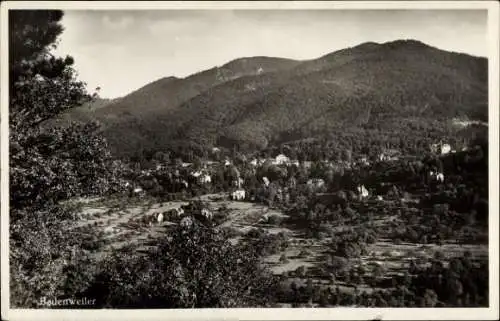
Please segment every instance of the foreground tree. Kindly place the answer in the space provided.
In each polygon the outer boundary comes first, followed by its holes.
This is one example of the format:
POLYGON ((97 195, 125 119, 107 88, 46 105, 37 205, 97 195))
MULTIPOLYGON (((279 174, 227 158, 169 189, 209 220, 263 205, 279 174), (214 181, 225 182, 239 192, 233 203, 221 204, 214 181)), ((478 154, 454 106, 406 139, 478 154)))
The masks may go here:
POLYGON ((92 99, 85 89, 84 83, 76 81, 72 57, 58 58, 53 56, 50 50, 56 47, 56 39, 63 31, 60 21, 63 15, 62 11, 30 10, 9 10, 9 32, 10 146, 10 204, 12 208, 33 207, 42 208, 55 204, 60 200, 76 195, 95 194, 107 191, 115 173, 111 169, 111 158, 105 140, 99 135, 96 124, 73 124, 67 128, 59 128, 51 125, 50 121, 66 110, 80 105, 92 99))
POLYGON ((76 80, 72 57, 55 58, 50 51, 56 47, 57 37, 64 31, 60 23, 64 12, 55 10, 11 10, 9 14, 9 40, 10 188, 10 249, 12 304, 18 307, 34 307, 42 294, 48 297, 61 293, 65 277, 60 273, 73 262, 68 254, 79 252, 70 250, 70 239, 62 234, 70 228, 73 217, 69 210, 58 208, 59 201, 80 195, 95 195, 110 191, 117 186, 114 182, 120 168, 119 163, 113 163, 104 140, 98 133, 94 124, 75 124, 65 128, 58 128, 49 122, 66 110, 88 101, 92 98, 86 91, 83 83, 76 80))
POLYGON ((137 255, 114 255, 102 264, 101 270, 92 286, 86 291, 85 296, 96 298, 99 307, 108 308, 202 308, 206 307, 217 308, 268 306, 273 298, 277 280, 269 272, 260 266, 259 257, 251 247, 244 245, 232 245, 222 232, 195 223, 190 226, 181 226, 174 230, 172 237, 163 239, 156 250, 154 250, 145 257, 137 255))

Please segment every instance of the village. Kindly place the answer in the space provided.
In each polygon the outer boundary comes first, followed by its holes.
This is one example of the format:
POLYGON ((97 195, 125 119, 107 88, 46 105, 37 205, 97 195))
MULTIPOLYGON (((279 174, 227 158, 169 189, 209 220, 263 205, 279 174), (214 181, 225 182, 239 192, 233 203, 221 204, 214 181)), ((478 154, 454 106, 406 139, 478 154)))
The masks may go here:
MULTIPOLYGON (((294 10, 255 10, 238 6, 221 10, 163 9, 99 10, 48 9, 22 10, 13 3, 5 5, 9 49, 5 127, 3 177, 8 185, 1 202, 8 239, 1 251, 8 256, 7 301, 12 309, 184 309, 281 308, 492 307, 491 266, 489 255, 491 194, 498 183, 489 176, 490 161, 497 159, 497 149, 490 150, 489 105, 488 67, 491 60, 480 46, 467 45, 485 40, 490 10, 456 10, 450 13, 400 10, 350 10, 349 15, 331 10, 294 10), (434 25, 455 25, 457 21, 471 21, 461 32, 464 44, 444 42, 436 38, 434 25), (403 20, 408 30, 389 34, 403 20), (421 32, 430 25, 433 40, 421 32)), ((454 28, 437 28, 444 33, 454 28)))
POLYGON ((128 198, 124 205, 123 198, 104 200, 96 200, 83 206, 77 231, 84 231, 90 224, 101 228, 106 244, 119 252, 121 247, 137 251, 154 246, 155 240, 176 227, 189 228, 199 224, 223 231, 233 243, 252 242, 263 248, 262 263, 282 279, 281 301, 283 305, 304 304, 319 306, 321 296, 338 292, 340 296, 381 295, 393 285, 384 285, 392 278, 403 279, 411 265, 424 270, 436 255, 442 257, 445 263, 467 254, 479 263, 487 256, 486 235, 483 228, 485 213, 477 210, 472 226, 463 205, 477 207, 477 203, 471 204, 463 203, 478 186, 472 186, 452 168, 467 159, 471 171, 484 157, 479 146, 466 151, 455 152, 448 144, 430 145, 430 151, 436 158, 426 164, 414 157, 404 157, 392 149, 372 161, 360 156, 355 162, 298 162, 281 153, 272 159, 255 159, 236 165, 228 158, 199 164, 183 163, 174 168, 160 165, 150 170, 142 170, 136 180, 140 185, 126 183, 128 198), (303 297, 290 288, 315 288, 319 294, 315 297, 303 297), (330 272, 342 260, 342 268, 330 272), (158 189, 161 184, 169 189, 158 189))
MULTIPOLYGON (((222 162, 206 161, 197 165, 190 163, 183 163, 173 170, 174 174, 168 174, 173 182, 182 188, 189 189, 191 183, 191 187, 210 187, 216 179, 217 171, 224 170, 232 179, 229 184, 228 198, 240 201, 246 200, 254 202, 259 197, 245 190, 245 180, 250 176, 260 176, 263 189, 269 189, 271 181, 269 177, 262 175, 262 171, 257 173, 258 168, 265 168, 273 172, 270 176, 278 178, 275 183, 284 183, 277 187, 276 196, 279 200, 285 200, 290 198, 287 188, 297 186, 296 177, 287 177, 287 169, 300 167, 306 170, 310 170, 312 166, 320 166, 325 170, 329 170, 335 173, 346 170, 352 170, 360 168, 369 168, 372 163, 388 163, 401 161, 416 160, 416 156, 403 156, 398 150, 389 149, 378 155, 377 159, 369 161, 367 157, 362 155, 352 162, 344 161, 337 162, 333 161, 323 161, 316 165, 311 161, 305 161, 301 163, 297 160, 293 160, 282 153, 271 159, 254 158, 249 161, 236 165, 227 157, 222 162), (240 174, 240 171, 246 171, 245 175, 240 174)), ((429 151, 432 155, 441 156, 457 153, 449 144, 443 142, 430 145, 429 151)), ((140 170, 141 177, 155 181, 154 174, 172 168, 163 164, 158 164, 152 169, 140 170)), ((321 177, 310 177, 306 182, 306 186, 320 192, 326 189, 325 179, 321 177)), ((124 186, 129 189, 130 195, 143 196, 146 192, 142 186, 127 182, 124 186)), ((428 172, 428 177, 440 183, 444 183, 444 173, 435 169, 428 172)), ((363 184, 354 187, 360 198, 367 198, 370 194, 363 184)), ((381 199, 382 195, 372 195, 375 199, 381 199)), ((465 147, 461 151, 465 151, 469 148, 465 147)), ((218 148, 214 148, 214 152, 218 152, 218 148)))

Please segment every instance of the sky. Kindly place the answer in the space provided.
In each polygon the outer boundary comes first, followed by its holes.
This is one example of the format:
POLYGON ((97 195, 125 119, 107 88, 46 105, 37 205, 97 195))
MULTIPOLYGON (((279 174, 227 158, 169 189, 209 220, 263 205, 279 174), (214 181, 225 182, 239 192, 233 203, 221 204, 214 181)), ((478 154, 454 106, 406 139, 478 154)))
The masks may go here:
POLYGON ((159 78, 171 76, 182 77, 226 63, 236 58, 256 56, 280 57, 304 60, 316 58, 335 51, 370 41, 379 43, 401 39, 415 39, 437 48, 479 56, 487 56, 487 10, 481 10, 171 10, 70 10, 65 12, 62 22, 64 29, 56 53, 60 55, 69 54, 75 58, 75 67, 81 80, 86 82, 90 91, 100 86, 100 96, 104 98, 114 98, 123 96, 159 78))

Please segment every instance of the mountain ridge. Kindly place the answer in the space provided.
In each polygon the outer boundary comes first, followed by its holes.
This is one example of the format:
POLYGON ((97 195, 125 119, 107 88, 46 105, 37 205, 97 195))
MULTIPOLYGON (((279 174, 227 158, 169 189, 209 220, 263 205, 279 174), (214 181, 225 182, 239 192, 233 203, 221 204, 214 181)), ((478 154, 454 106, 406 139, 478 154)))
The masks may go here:
POLYGON ((445 51, 414 40, 398 40, 382 43, 367 42, 308 60, 298 60, 261 56, 234 59, 223 65, 193 74, 184 78, 170 77, 161 78, 106 106, 95 111, 93 115, 104 127, 104 132, 116 153, 127 155, 139 149, 164 149, 173 143, 194 142, 208 146, 224 144, 245 145, 258 149, 277 142, 288 134, 297 137, 306 137, 314 132, 320 132, 344 126, 360 126, 385 117, 399 117, 446 118, 462 116, 483 120, 487 119, 487 59, 464 54, 445 51))

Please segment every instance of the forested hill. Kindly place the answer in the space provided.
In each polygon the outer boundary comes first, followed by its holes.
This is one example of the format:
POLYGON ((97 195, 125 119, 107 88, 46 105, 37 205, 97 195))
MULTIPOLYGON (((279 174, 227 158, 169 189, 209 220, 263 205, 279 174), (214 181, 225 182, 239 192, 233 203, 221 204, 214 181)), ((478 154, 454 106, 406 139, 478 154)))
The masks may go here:
POLYGON ((105 108, 98 112, 97 115, 106 118, 141 117, 146 114, 161 114, 167 111, 174 109, 187 100, 215 86, 238 78, 243 76, 254 75, 290 68, 298 64, 297 61, 287 59, 267 57, 253 57, 234 60, 220 67, 215 67, 211 69, 194 74, 185 78, 167 77, 157 80, 133 92, 119 100, 110 104, 105 108))
POLYGON ((400 119, 449 119, 456 117, 487 121, 488 108, 487 59, 444 51, 413 40, 399 40, 382 44, 368 43, 334 52, 313 60, 299 61, 260 57, 236 60, 220 68, 211 69, 184 79, 169 78, 154 82, 112 104, 98 110, 94 114, 104 125, 106 135, 115 153, 129 155, 140 149, 163 150, 172 144, 192 142, 206 146, 220 145, 229 147, 236 145, 252 149, 258 149, 285 141, 307 138, 345 128, 362 127, 389 119, 396 122, 400 119))

